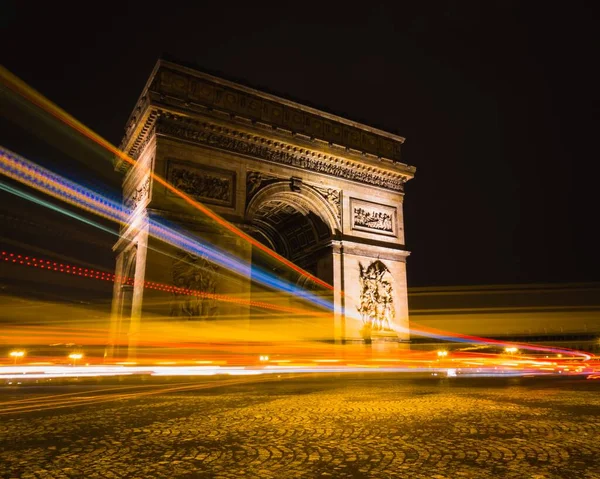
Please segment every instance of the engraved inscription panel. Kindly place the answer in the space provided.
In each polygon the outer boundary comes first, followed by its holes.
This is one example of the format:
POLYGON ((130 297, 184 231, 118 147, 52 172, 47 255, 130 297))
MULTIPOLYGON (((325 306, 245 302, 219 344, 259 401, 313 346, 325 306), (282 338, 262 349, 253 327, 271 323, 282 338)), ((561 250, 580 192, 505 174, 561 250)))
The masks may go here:
POLYGON ((397 236, 397 211, 395 207, 388 206, 356 199, 352 198, 350 202, 352 229, 366 232, 391 236, 397 236))
POLYGON ((169 160, 167 170, 167 178, 170 183, 178 189, 198 200, 207 203, 231 207, 234 207, 235 199, 235 173, 230 171, 206 167, 199 167, 183 162, 175 160, 169 160))

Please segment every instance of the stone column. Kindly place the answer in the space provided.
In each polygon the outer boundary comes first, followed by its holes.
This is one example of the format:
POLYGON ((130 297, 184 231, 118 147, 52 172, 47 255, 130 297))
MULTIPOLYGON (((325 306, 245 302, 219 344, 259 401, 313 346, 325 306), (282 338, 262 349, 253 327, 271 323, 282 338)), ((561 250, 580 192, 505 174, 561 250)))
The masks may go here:
POLYGON ((121 312, 122 302, 121 281, 120 279, 123 275, 125 252, 120 252, 117 256, 115 270, 115 280, 113 286, 113 292, 111 310, 110 325, 109 338, 104 355, 105 360, 109 359, 113 359, 116 353, 116 345, 118 341, 119 332, 121 324, 121 312))
POLYGON ((135 361, 137 356, 137 346, 139 338, 142 314, 142 309, 146 268, 146 264, 148 244, 148 226, 146 222, 136 237, 136 249, 135 268, 132 273, 133 281, 133 288, 131 302, 131 309, 128 336, 128 361, 135 361))
POLYGON ((333 280, 332 284, 334 288, 333 305, 334 337, 334 342, 342 342, 346 337, 345 299, 344 286, 345 282, 344 273, 344 266, 343 247, 341 241, 332 241, 333 268, 333 280))

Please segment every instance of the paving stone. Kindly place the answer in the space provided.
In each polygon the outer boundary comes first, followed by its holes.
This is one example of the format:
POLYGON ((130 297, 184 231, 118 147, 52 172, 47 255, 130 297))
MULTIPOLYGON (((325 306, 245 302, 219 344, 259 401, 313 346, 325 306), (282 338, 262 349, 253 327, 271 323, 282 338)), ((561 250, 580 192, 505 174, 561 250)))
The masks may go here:
MULTIPOLYGON (((109 402, 3 417, 0 427, 0 477, 38 478, 174 478, 191 479, 215 477, 230 478, 312 478, 316 477, 351 478, 462 478, 549 479, 600 479, 600 382, 560 381, 517 382, 496 386, 487 382, 420 380, 377 378, 299 378, 271 383, 241 385, 177 394, 158 394, 125 401, 109 402)), ((7 400, 5 391, 0 388, 0 402, 7 400)))

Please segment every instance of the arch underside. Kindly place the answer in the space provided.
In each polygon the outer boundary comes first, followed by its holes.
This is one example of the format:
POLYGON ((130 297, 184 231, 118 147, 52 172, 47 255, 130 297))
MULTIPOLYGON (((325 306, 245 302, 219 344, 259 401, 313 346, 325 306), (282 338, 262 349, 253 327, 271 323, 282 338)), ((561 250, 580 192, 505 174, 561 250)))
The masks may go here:
POLYGON ((257 238, 262 241, 266 240, 276 251, 299 266, 304 267, 310 267, 316 257, 323 253, 323 250, 329 247, 331 242, 331 232, 328 226, 318 215, 311 211, 307 211, 288 201, 277 199, 264 202, 256 211, 253 222, 258 231, 257 238))
POLYGON ((261 188, 251 199, 246 210, 246 219, 253 229, 255 238, 267 245, 300 267, 327 282, 333 280, 327 264, 331 256, 331 242, 334 234, 341 227, 327 201, 313 188, 300 182, 296 183, 281 180, 261 188))

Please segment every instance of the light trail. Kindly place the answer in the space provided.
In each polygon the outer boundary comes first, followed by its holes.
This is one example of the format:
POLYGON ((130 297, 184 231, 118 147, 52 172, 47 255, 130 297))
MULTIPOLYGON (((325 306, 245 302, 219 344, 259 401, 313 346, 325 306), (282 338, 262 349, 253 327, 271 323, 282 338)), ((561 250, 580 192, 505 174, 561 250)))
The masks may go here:
MULTIPOLYGON (((13 179, 79 208, 123 225, 128 225, 130 211, 117 203, 84 187, 62 177, 0 146, 0 172, 13 179)), ((250 277, 258 283, 304 299, 314 304, 329 310, 334 310, 331 302, 266 272, 234 258, 213 246, 206 245, 151 218, 146 218, 150 234, 158 239, 195 255, 204 255, 216 263, 244 277, 250 277)), ((142 228, 143 224, 136 227, 142 228)))
MULTIPOLYGON (((0 65, 0 76, 5 86, 63 123, 86 137, 123 161, 134 166, 137 162, 133 159, 84 125, 73 117, 30 87, 5 68, 0 65)), ((324 288, 333 291, 334 287, 307 272, 242 231, 227 221, 209 208, 179 190, 151 170, 152 179, 222 226, 286 266, 324 288)), ((443 331, 431 332, 433 330, 411 328, 413 333, 423 336, 435 337, 450 341, 476 342, 483 344, 511 345, 515 343, 508 343, 471 336, 457 335, 443 331)), ((278 281, 278 286, 274 286, 271 278, 262 284, 280 289, 282 291, 298 295, 328 309, 333 309, 329 302, 325 303, 315 296, 307 297, 307 293, 303 290, 299 291, 292 285, 278 281)), ((521 348, 550 352, 558 352, 585 357, 590 355, 572 350, 540 347, 520 343, 521 348)), ((193 254, 206 254, 197 244, 194 240, 187 238, 179 247, 190 252, 190 244, 196 243, 196 248, 191 248, 193 254)), ((122 218, 109 215, 109 219, 125 224, 122 218)), ((165 241, 171 236, 167 233, 164 237, 156 236, 165 241)), ((81 202, 78 206, 86 208, 81 202)), ((246 266, 245 273, 247 277, 248 270, 246 266)), ((341 296, 345 293, 338 291, 341 296)))
MULTIPOLYGON (((144 285, 145 288, 162 290, 178 294, 191 295, 227 302, 238 303, 265 309, 270 309, 298 314, 329 314, 275 305, 269 303, 253 301, 248 301, 223 295, 211 294, 194 290, 186 290, 158 283, 146 281, 144 285)), ((48 208, 52 210, 78 220, 82 222, 119 237, 119 233, 105 226, 91 220, 83 216, 73 212, 2 182, 0 182, 0 189, 37 204, 48 208)), ((43 260, 40 260, 42 264, 36 263, 36 259, 33 257, 33 264, 13 261, 14 263, 43 268, 43 260)), ((115 275, 111 274, 112 278, 104 277, 110 273, 100 272, 95 272, 102 276, 95 279, 108 280, 106 281, 115 280, 115 275)), ((123 283, 133 285, 133 278, 127 278, 123 283)), ((74 267, 70 271, 60 270, 62 272, 76 274, 74 267)), ((92 274, 83 276, 89 277, 93 277, 94 270, 90 270, 92 274)), ((46 269, 50 262, 46 260, 46 269)), ((57 271, 55 262, 53 271, 57 271)), ((81 272, 83 268, 76 268, 81 272)), ((69 264, 64 267, 69 269, 69 264)), ((28 261, 30 257, 25 257, 28 261)), ((63 268, 62 263, 59 268, 63 268)), ((3 251, 2 256, 6 255, 3 251)), ((19 255, 19 261, 22 255, 19 255)))
MULTIPOLYGON (((237 385, 271 381, 276 378, 266 376, 258 378, 239 378, 214 382, 198 384, 180 383, 184 385, 176 385, 154 386, 154 390, 122 394, 120 387, 119 392, 112 394, 107 394, 100 397, 90 396, 72 397, 68 399, 54 399, 50 398, 46 399, 42 398, 40 402, 0 409, 0 416, 4 416, 8 415, 75 407, 80 406, 96 405, 108 402, 123 400, 135 399, 152 395, 169 394, 237 385)), ((138 389, 144 387, 138 385, 138 389)), ((93 395, 97 391, 91 391, 93 395)))
MULTIPOLYGON (((485 366, 471 366, 468 361, 454 361, 441 364, 434 360, 423 359, 412 364, 404 364, 401 360, 388 364, 374 363, 366 359, 355 358, 346 360, 343 364, 323 364, 316 360, 283 364, 274 364, 247 366, 148 366, 138 367, 92 366, 78 367, 48 366, 44 368, 27 366, 19 367, 0 367, 0 379, 10 385, 17 381, 21 384, 44 380, 77 378, 81 380, 105 377, 132 377, 136 376, 157 377, 214 377, 226 375, 240 377, 231 381, 250 382, 273 379, 298 374, 395 373, 409 373, 428 376, 446 374, 450 376, 471 377, 552 376, 586 376, 600 373, 600 365, 580 364, 564 361, 562 365, 549 361, 525 361, 502 365, 498 362, 492 362, 485 366), (259 375, 263 379, 255 379, 259 375), (243 379, 249 376, 253 379, 243 379)), ((20 412, 41 407, 69 407, 78 399, 61 395, 53 395, 48 397, 33 398, 25 403, 17 400, 0 404, 0 414, 7 412, 20 412)), ((114 388, 108 388, 109 391, 115 390, 117 394, 109 400, 132 398, 145 394, 158 394, 162 391, 153 391, 138 393, 122 393, 131 389, 151 388, 152 384, 114 388)), ((172 391, 190 390, 204 387, 197 384, 180 386, 169 384, 167 388, 175 386, 172 391)), ((79 400, 90 405, 90 398, 79 400)), ((215 385, 219 388, 223 383, 215 385)))
MULTIPOLYGON (((73 117, 33 89, 24 82, 0 65, 0 74, 3 84, 15 93, 21 96, 48 113, 60 121, 91 140, 130 165, 134 166, 137 162, 119 149, 84 125, 73 117)), ((152 170, 150 174, 153 180, 184 200, 190 205, 236 235, 284 265, 326 289, 333 291, 333 286, 302 269, 241 230, 201 203, 195 200, 175 187, 152 170)))
MULTIPOLYGON (((111 282, 118 281, 126 285, 134 285, 134 278, 128 277, 117 278, 115 274, 90 268, 86 268, 36 257, 3 251, 0 254, 0 261, 4 261, 12 264, 38 268, 56 272, 80 276, 85 278, 111 282)), ((259 301, 251 300, 225 295, 190 289, 149 281, 144 281, 143 285, 144 289, 149 289, 182 295, 193 296, 252 307, 289 313, 314 316, 327 315, 330 313, 317 312, 310 310, 284 306, 259 301)))
POLYGON ((0 190, 3 190, 16 196, 65 215, 101 230, 116 236, 120 236, 118 232, 74 212, 68 210, 45 200, 37 197, 27 192, 18 189, 12 186, 0 181, 0 190))
POLYGON ((433 328, 423 326, 411 322, 411 329, 416 335, 440 339, 447 341, 468 343, 473 344, 481 344, 505 347, 515 347, 523 349, 558 354, 564 354, 581 357, 585 359, 591 359, 591 355, 583 352, 567 348, 558 348, 535 345, 527 343, 509 342, 487 338, 456 333, 451 333, 433 328))

